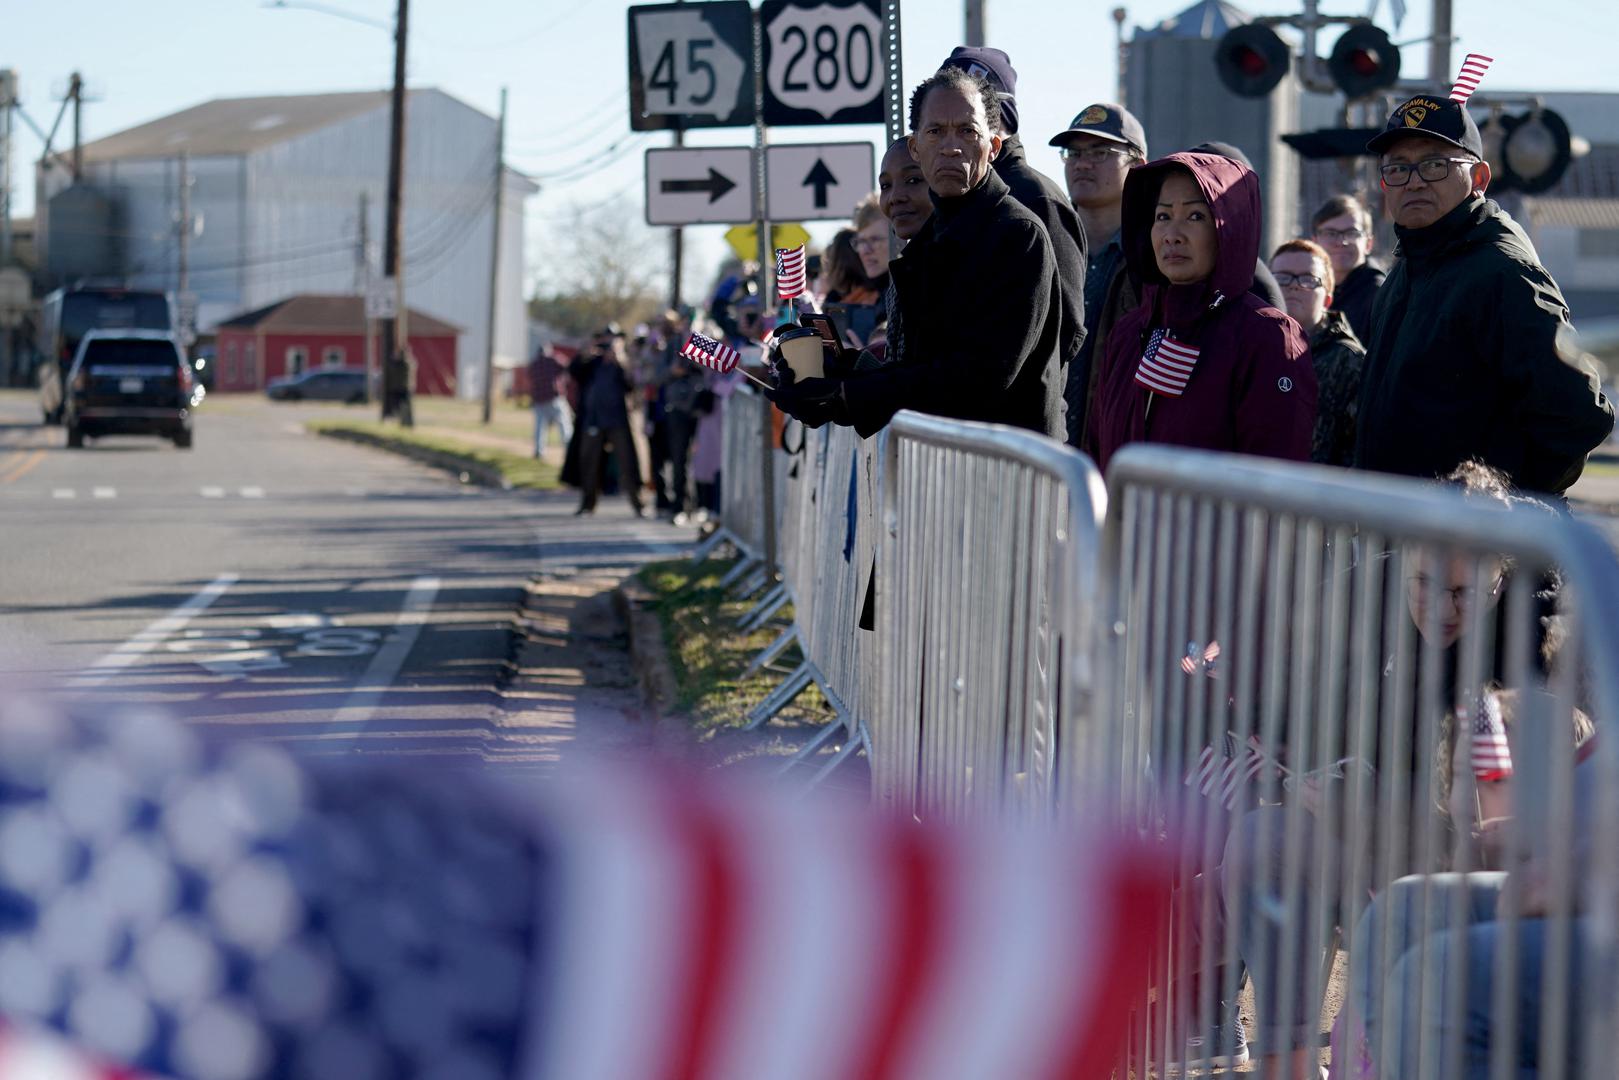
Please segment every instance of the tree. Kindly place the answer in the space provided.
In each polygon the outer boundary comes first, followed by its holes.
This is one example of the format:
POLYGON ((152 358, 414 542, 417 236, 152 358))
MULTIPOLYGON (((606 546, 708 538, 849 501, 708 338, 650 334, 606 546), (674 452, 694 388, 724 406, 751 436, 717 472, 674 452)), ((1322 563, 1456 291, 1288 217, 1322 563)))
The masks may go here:
POLYGON ((594 333, 607 323, 616 322, 626 327, 655 318, 661 308, 657 285, 666 274, 663 257, 665 246, 657 242, 635 208, 620 199, 577 212, 567 226, 543 238, 529 314, 568 336, 583 337, 594 333))

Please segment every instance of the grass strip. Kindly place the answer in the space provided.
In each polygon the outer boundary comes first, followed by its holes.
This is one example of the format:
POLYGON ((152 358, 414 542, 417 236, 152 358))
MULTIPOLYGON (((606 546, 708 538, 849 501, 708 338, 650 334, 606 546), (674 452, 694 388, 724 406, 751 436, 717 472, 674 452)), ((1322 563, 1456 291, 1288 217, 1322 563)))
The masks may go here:
POLYGON ((560 485, 558 466, 529 456, 482 445, 476 445, 439 433, 427 433, 375 421, 319 420, 306 423, 307 430, 319 435, 359 443, 396 453, 448 471, 462 473, 475 482, 498 487, 537 490, 557 489, 560 485))
MULTIPOLYGON (((649 564, 638 571, 638 579, 655 597, 653 605, 661 624, 677 688, 675 711, 690 717, 700 732, 743 727, 749 711, 781 683, 782 673, 768 670, 745 680, 741 675, 748 665, 780 632, 779 623, 747 634, 736 629, 737 622, 752 606, 752 600, 732 600, 717 585, 734 563, 713 558, 697 567, 687 558, 649 564)), ((822 723, 829 717, 826 701, 813 684, 777 716, 787 722, 822 723)), ((784 609, 783 618, 791 618, 791 607, 784 609)))

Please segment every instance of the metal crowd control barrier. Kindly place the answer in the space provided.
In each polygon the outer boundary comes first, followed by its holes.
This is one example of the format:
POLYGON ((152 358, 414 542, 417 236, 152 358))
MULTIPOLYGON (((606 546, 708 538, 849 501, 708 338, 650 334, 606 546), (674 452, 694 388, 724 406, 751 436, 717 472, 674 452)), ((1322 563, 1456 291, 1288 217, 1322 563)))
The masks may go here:
POLYGON ((1022 430, 901 412, 889 426, 883 459, 883 528, 876 585, 878 702, 869 722, 874 798, 899 814, 959 818, 980 809, 1050 814, 1056 719, 1064 713, 1084 713, 1089 673, 1065 669, 1065 664, 1087 665, 1098 533, 1106 500, 1101 478, 1086 458, 1051 440, 1022 430))
MULTIPOLYGON (((1613 1076, 1619 873, 1619 740, 1607 731, 1580 749, 1587 717, 1600 729, 1619 721, 1619 565, 1604 539, 1564 513, 1425 483, 1142 445, 1123 450, 1111 465, 1098 606, 1096 711, 1067 710, 1057 744, 1063 759, 1060 796, 1115 789, 1125 819, 1173 854, 1179 868, 1173 917, 1162 938, 1155 992, 1137 1008, 1117 1078, 1206 1066, 1237 1051, 1239 1029, 1274 1075, 1313 1077, 1328 1038, 1336 1076, 1410 1079, 1613 1076), (1251 988, 1251 1026, 1239 1017, 1239 992, 1251 988), (1327 989, 1343 1006, 1323 1012, 1327 989)), ((948 678, 931 677, 905 701, 952 693, 948 678)), ((964 466, 935 466, 926 483, 949 488, 964 466)), ((959 603, 982 603, 973 583, 961 583, 959 603)), ((951 540, 938 541, 934 559, 955 556, 951 540)))
POLYGON ((760 429, 770 404, 750 387, 743 385, 736 388, 725 401, 722 431, 721 509, 719 526, 694 552, 694 560, 701 563, 723 544, 729 543, 738 551, 739 559, 721 582, 721 587, 728 588, 754 574, 762 573, 766 549, 764 503, 765 475, 761 467, 760 429))

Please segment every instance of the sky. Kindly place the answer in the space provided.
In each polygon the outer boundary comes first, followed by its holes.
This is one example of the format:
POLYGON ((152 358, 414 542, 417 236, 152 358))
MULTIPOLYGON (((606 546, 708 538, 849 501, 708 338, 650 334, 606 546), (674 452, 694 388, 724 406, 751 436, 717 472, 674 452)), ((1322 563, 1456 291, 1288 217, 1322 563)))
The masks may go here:
MULTIPOLYGON (((77 0, 69 4, 0 0, 0 64, 17 70, 23 109, 48 131, 72 70, 81 71, 95 100, 84 107, 85 138, 98 138, 213 98, 383 88, 391 82, 392 42, 387 30, 321 11, 273 8, 258 0, 77 0)), ((411 9, 409 84, 437 87, 493 115, 503 86, 509 88, 508 162, 538 180, 543 190, 526 205, 530 270, 543 276, 569 223, 590 212, 642 216, 643 149, 669 144, 667 133, 630 133, 628 122, 626 8, 617 0, 414 0, 411 9)), ((1017 70, 1021 131, 1034 165, 1060 178, 1060 161, 1044 143, 1088 103, 1116 98, 1114 3, 1097 0, 985 0, 988 43, 1008 52, 1017 70)), ((1544 90, 1619 90, 1610 48, 1619 37, 1619 4, 1548 0, 1528 9, 1516 0, 1454 0, 1455 58, 1473 49, 1496 57, 1487 87, 1544 90)), ((902 12, 904 80, 913 86, 961 41, 963 0, 907 0, 902 12)), ((702 288, 724 250, 721 226, 688 228, 687 296, 702 288)), ((882 141, 880 126, 775 128, 771 142, 882 141)), ((13 167, 17 213, 31 213, 31 169, 43 142, 19 123, 13 167)), ((1414 0, 1396 31, 1385 0, 1376 17, 1399 44, 1428 36, 1429 6, 1414 0)), ((1190 0, 1126 0, 1128 27, 1151 26, 1187 7, 1190 0)), ((393 15, 393 0, 332 0, 325 6, 386 25, 393 15)), ((747 145, 752 129, 692 131, 687 145, 747 145)), ((1290 0, 1246 0, 1238 4, 1256 15, 1296 12, 1290 0)), ((1403 52, 1404 76, 1421 76, 1427 64, 1426 45, 1413 45, 1403 52)), ((1325 5, 1327 13, 1365 15, 1367 0, 1325 5)), ((662 230, 650 231, 649 259, 665 250, 662 230)), ((836 223, 811 228, 823 240, 836 223)))

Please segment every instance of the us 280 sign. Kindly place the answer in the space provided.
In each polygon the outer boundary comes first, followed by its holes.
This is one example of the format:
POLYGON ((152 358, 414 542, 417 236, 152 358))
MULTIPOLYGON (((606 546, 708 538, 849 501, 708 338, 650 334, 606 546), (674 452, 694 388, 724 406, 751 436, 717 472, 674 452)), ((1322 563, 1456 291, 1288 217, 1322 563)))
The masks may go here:
POLYGON ((770 125, 816 125, 832 123, 881 123, 885 120, 884 99, 887 75, 888 52, 878 0, 763 0, 759 9, 762 31, 764 82, 763 120, 770 125))

